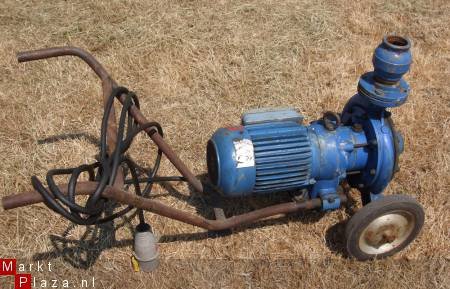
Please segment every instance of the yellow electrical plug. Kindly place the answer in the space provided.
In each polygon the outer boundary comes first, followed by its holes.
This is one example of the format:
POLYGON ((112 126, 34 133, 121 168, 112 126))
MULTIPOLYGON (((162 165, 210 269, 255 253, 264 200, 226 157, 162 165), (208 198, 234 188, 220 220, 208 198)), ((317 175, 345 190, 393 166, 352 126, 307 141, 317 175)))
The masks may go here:
POLYGON ((131 262, 134 272, 139 272, 140 270, 139 262, 138 261, 133 254, 131 257, 131 262))

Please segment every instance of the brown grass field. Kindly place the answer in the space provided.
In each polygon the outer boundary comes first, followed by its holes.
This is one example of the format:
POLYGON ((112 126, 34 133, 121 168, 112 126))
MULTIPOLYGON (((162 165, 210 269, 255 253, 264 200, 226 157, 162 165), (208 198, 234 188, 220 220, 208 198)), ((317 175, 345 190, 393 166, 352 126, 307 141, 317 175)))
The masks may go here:
MULTIPOLYGON (((0 196, 31 189, 30 176, 36 175, 43 179, 48 169, 75 166, 93 161, 96 154, 102 112, 101 89, 98 79, 83 62, 69 57, 23 64, 18 64, 15 57, 17 51, 64 45, 78 46, 91 51, 119 83, 135 91, 140 97, 143 113, 150 119, 162 123, 167 141, 197 176, 206 174, 205 150, 207 140, 217 127, 239 123, 241 113, 252 108, 270 106, 290 106, 300 109, 308 122, 318 118, 325 110, 340 111, 349 97, 355 93, 358 78, 364 72, 372 69, 371 59, 373 50, 387 32, 405 35, 412 39, 414 63, 407 79, 413 89, 408 102, 400 108, 392 109, 394 121, 405 137, 405 151, 400 160, 401 169, 387 189, 387 194, 406 193, 417 198, 426 210, 426 221, 420 237, 408 248, 392 258, 360 263, 345 255, 343 231, 349 212, 341 210, 326 214, 314 213, 292 215, 235 229, 231 235, 215 238, 201 229, 149 213, 145 214, 159 237, 160 267, 155 273, 134 273, 130 263, 133 224, 127 219, 116 220, 114 231, 107 226, 89 227, 75 226, 40 204, 0 213, 0 257, 16 257, 22 263, 51 262, 53 271, 38 272, 31 270, 39 288, 41 279, 66 279, 75 282, 94 276, 96 288, 450 288, 450 116, 450 3, 445 0, 393 1, 389 0, 353 1, 344 0, 254 1, 79 1, 22 1, 2 0, 0 6, 0 196), (54 137, 65 134, 79 135, 54 141, 54 137)), ((154 194, 160 200, 177 208, 212 217, 204 196, 191 192, 187 186, 175 183, 169 191, 157 185, 154 194)), ((142 135, 131 150, 134 158, 146 165, 151 165, 155 151, 142 135)), ((249 210, 271 200, 254 199, 227 203, 228 214, 249 210)), ((161 175, 178 174, 166 159, 162 164, 161 175)), ((12 288, 12 277, 0 277, 0 288, 12 288)))

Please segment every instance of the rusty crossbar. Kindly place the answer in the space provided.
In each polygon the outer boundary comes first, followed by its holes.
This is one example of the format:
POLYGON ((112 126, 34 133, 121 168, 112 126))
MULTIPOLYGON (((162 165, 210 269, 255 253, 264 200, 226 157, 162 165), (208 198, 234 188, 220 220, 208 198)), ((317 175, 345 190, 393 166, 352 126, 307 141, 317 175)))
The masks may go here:
MULTIPOLYGON (((168 206, 158 201, 141 197, 114 187, 108 186, 103 193, 104 198, 110 198, 120 203, 125 204, 157 214, 166 217, 209 230, 215 231, 226 230, 241 225, 251 223, 264 218, 276 215, 290 213, 317 208, 321 206, 321 199, 315 199, 299 202, 294 201, 270 206, 232 217, 218 220, 211 220, 177 209, 168 206)), ((42 202, 43 198, 39 193, 33 191, 4 197, 2 201, 3 208, 6 210, 42 202)), ((77 194, 89 195, 96 189, 97 182, 80 182, 77 186, 77 194)), ((67 193, 67 186, 65 185, 59 187, 65 193, 67 193)), ((343 195, 341 200, 346 201, 345 195, 343 195)))

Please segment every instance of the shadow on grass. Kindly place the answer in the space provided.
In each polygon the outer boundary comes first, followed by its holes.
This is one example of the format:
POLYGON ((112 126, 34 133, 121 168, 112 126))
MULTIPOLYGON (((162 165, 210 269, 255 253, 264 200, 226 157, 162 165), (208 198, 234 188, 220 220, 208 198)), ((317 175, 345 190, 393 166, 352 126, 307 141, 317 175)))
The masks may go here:
POLYGON ((88 269, 94 264, 104 250, 112 248, 128 247, 133 245, 133 239, 117 240, 115 234, 117 230, 125 226, 129 227, 132 232, 135 230, 129 221, 137 215, 134 213, 127 217, 122 217, 122 223, 115 226, 113 222, 110 222, 93 226, 87 226, 82 236, 78 239, 69 236, 78 225, 71 223, 66 229, 61 236, 53 235, 49 237, 53 247, 51 251, 42 253, 38 253, 33 256, 33 261, 61 258, 75 268, 82 269, 88 269))
MULTIPOLYGON (((116 219, 116 223, 112 222, 86 227, 83 235, 78 240, 70 236, 72 230, 78 225, 70 224, 61 236, 49 235, 54 250, 42 253, 38 253, 33 256, 34 261, 61 258, 76 268, 83 269, 88 269, 94 264, 104 250, 112 248, 133 246, 133 239, 116 240, 116 231, 123 227, 127 227, 133 236, 134 228, 130 221, 137 215, 135 211, 133 214, 116 219)), ((234 216, 272 205, 292 201, 293 193, 281 193, 239 198, 221 198, 213 197, 214 193, 202 194, 197 192, 189 185, 189 196, 177 190, 170 182, 160 183, 167 193, 149 196, 155 198, 167 195, 182 201, 195 208, 198 215, 208 219, 215 219, 213 207, 219 207, 223 209, 226 217, 234 216)), ((300 222, 304 224, 316 223, 326 214, 324 212, 310 211, 291 214, 276 218, 267 219, 228 230, 217 232, 204 231, 206 232, 186 233, 160 236, 159 242, 163 243, 197 241, 212 238, 222 238, 234 233, 292 222, 300 222)), ((330 250, 342 256, 346 256, 345 250, 344 233, 345 223, 341 222, 333 226, 327 231, 325 239, 330 250)), ((86 137, 83 133, 64 136, 58 136, 42 140, 42 143, 57 141, 63 139, 86 137)), ((197 176, 203 183, 207 183, 207 174, 197 176)), ((95 138, 86 138, 96 144, 95 138)), ((350 199, 350 205, 355 202, 350 199)))
POLYGON ((39 144, 47 144, 68 140, 84 139, 98 147, 100 147, 100 141, 98 137, 93 136, 93 135, 82 132, 79 133, 69 133, 56 135, 52 136, 42 139, 37 140, 38 145, 39 144))
POLYGON ((335 224, 328 228, 325 235, 325 241, 328 248, 335 254, 347 259, 349 258, 349 256, 346 249, 345 227, 347 222, 347 220, 346 220, 335 224))

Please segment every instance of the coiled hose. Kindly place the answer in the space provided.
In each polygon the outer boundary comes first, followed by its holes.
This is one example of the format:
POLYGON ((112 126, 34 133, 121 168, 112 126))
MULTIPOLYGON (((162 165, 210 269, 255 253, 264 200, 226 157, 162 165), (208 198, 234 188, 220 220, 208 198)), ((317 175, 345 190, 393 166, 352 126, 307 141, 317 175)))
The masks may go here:
MULTIPOLYGON (((163 130, 158 122, 150 122, 140 125, 134 120, 129 110, 134 104, 139 109, 139 101, 136 94, 123 87, 115 87, 109 97, 103 115, 101 127, 101 136, 99 160, 93 164, 81 165, 75 168, 61 169, 55 169, 48 171, 46 178, 48 190, 36 176, 31 177, 33 188, 41 194, 47 207, 71 221, 81 225, 89 225, 107 222, 119 217, 131 211, 133 207, 129 206, 115 213, 109 213, 108 208, 113 208, 114 204, 101 196, 107 186, 112 186, 115 182, 119 168, 122 166, 125 171, 130 173, 131 178, 124 181, 125 185, 132 184, 137 195, 147 198, 150 194, 154 183, 169 181, 186 181, 184 177, 179 176, 161 177, 156 176, 159 168, 162 155, 162 151, 158 148, 153 168, 146 170, 137 165, 126 153, 136 136, 145 129, 152 128, 147 134, 151 135, 157 132, 163 137, 163 130), (109 115, 114 104, 114 100, 125 93, 126 99, 123 103, 117 128, 117 139, 114 150, 109 156, 107 148, 107 131, 109 115), (77 204, 75 197, 76 188, 79 177, 84 172, 88 173, 90 181, 94 181, 98 183, 94 193, 90 195, 84 206, 77 204), (60 175, 70 175, 68 186, 67 195, 63 194, 54 181, 54 177, 60 175), (140 183, 147 183, 142 191, 140 183), (144 173, 146 177, 138 178, 144 173)), ((145 223, 143 211, 137 210, 141 224, 145 223)))

